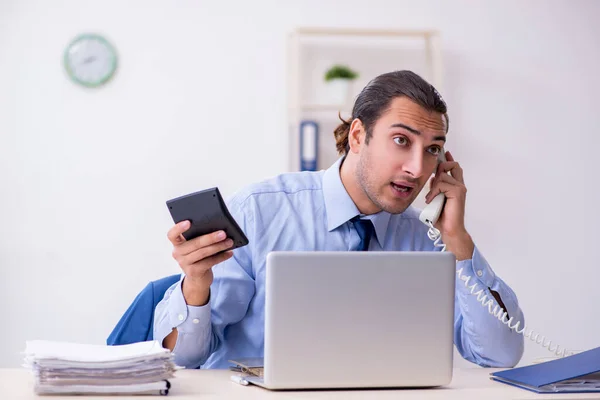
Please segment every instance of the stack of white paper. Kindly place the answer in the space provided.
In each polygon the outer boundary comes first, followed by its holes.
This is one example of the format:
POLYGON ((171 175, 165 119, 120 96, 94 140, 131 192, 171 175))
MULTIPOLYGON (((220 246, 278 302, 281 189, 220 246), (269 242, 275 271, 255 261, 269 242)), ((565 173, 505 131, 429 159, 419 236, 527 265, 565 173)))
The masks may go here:
POLYGON ((35 393, 42 394, 153 394, 167 395, 170 387, 169 379, 173 378, 176 367, 172 360, 172 353, 160 345, 158 341, 151 341, 119 346, 108 346, 36 340, 26 342, 25 357, 25 366, 31 369, 35 378, 35 393))

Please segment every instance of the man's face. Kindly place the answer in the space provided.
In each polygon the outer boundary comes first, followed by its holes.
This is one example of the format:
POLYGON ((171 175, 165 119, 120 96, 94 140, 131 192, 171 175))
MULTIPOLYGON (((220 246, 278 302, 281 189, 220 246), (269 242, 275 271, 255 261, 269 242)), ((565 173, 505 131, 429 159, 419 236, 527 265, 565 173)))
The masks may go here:
POLYGON ((367 144, 362 141, 356 173, 358 183, 367 196, 378 208, 393 214, 404 212, 416 198, 438 166, 438 156, 443 150, 446 132, 446 123, 443 115, 436 112, 430 112, 405 97, 398 97, 391 102, 390 107, 376 122, 372 128, 372 136, 367 144))

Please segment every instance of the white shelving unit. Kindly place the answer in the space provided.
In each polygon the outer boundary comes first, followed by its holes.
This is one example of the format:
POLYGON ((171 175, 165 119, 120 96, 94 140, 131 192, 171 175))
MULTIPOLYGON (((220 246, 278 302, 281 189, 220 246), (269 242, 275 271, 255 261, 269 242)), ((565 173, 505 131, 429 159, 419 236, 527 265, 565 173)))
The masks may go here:
POLYGON ((319 151, 317 157, 317 169, 326 169, 337 157, 332 131, 339 122, 338 112, 345 118, 350 118, 352 104, 327 104, 320 101, 319 90, 325 87, 324 76, 325 70, 335 64, 345 64, 359 73, 359 78, 354 84, 352 92, 352 100, 367 82, 381 73, 402 69, 411 69, 429 81, 442 93, 442 59, 439 33, 434 30, 390 30, 301 27, 290 33, 288 40, 288 83, 289 171, 300 171, 300 123, 304 120, 312 120, 319 124, 319 151))

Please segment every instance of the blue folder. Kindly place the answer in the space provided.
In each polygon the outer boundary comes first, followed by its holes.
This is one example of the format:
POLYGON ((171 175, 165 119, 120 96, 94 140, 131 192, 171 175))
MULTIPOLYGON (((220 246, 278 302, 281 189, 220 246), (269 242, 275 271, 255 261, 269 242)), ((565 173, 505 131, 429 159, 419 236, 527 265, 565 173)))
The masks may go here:
POLYGON ((491 379, 538 393, 581 393, 600 392, 600 347, 583 352, 543 363, 491 373, 491 379))

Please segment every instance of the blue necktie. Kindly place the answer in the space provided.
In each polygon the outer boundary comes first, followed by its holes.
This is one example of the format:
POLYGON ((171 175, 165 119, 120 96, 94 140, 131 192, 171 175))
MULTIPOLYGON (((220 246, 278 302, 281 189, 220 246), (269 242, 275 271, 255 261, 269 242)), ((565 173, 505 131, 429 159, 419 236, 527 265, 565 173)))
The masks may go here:
POLYGON ((374 227, 371 220, 367 219, 361 219, 357 216, 351 219, 361 239, 361 241, 356 251, 367 251, 369 247, 369 244, 374 232, 374 227))

